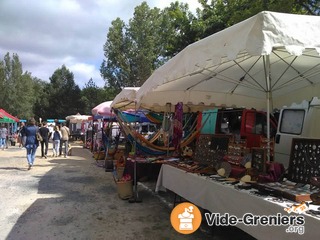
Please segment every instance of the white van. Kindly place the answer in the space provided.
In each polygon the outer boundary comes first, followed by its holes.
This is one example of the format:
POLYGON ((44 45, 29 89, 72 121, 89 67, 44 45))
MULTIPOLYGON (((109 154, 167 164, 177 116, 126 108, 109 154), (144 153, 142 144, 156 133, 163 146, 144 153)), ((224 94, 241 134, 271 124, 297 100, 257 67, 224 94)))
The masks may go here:
POLYGON ((289 107, 282 108, 280 114, 278 124, 277 132, 275 140, 275 156, 274 160, 283 164, 286 169, 289 165, 289 161, 292 143, 292 138, 311 138, 320 139, 320 99, 317 97, 313 97, 311 101, 304 100, 301 104, 293 104, 289 107))

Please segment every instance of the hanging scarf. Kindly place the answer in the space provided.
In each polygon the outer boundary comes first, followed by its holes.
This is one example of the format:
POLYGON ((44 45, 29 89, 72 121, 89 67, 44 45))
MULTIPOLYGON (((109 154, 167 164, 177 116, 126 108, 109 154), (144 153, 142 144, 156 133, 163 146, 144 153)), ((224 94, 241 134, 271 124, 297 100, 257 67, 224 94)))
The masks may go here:
POLYGON ((172 143, 176 150, 180 148, 180 144, 182 139, 183 131, 183 122, 182 124, 183 116, 183 104, 184 103, 180 102, 176 104, 175 109, 175 113, 173 125, 173 134, 172 143))

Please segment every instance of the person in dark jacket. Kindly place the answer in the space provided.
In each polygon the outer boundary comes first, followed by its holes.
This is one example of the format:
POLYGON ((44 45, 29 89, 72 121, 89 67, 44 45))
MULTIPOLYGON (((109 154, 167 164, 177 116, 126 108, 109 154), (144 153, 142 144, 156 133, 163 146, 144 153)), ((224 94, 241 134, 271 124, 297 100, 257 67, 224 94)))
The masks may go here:
POLYGON ((24 126, 23 134, 25 134, 26 138, 25 147, 27 151, 28 170, 30 170, 34 163, 37 148, 39 144, 36 135, 39 130, 40 129, 36 126, 36 122, 34 118, 31 118, 28 122, 28 124, 25 128, 24 126))
POLYGON ((53 147, 53 155, 54 157, 58 157, 59 151, 60 146, 61 134, 60 130, 58 126, 55 126, 54 128, 54 132, 52 133, 53 147))
POLYGON ((18 136, 19 148, 26 146, 25 145, 25 138, 27 138, 23 135, 21 135, 25 132, 24 130, 25 124, 26 123, 22 122, 21 121, 20 126, 18 130, 18 136))
POLYGON ((47 158, 48 149, 49 135, 49 130, 47 126, 47 123, 45 122, 43 122, 39 130, 39 134, 40 133, 42 137, 42 141, 40 142, 41 146, 41 156, 43 159, 43 157, 47 158))

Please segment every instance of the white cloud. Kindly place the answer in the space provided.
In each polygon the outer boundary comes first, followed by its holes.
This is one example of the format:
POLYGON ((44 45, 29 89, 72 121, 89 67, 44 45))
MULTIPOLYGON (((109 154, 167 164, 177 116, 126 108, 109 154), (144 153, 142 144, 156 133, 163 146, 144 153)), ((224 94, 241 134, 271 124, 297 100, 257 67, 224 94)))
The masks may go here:
POLYGON ((68 66, 68 67, 74 74, 76 80, 77 78, 79 86, 84 86, 88 81, 91 78, 95 81, 96 85, 101 86, 105 83, 104 82, 101 78, 100 75, 100 71, 93 65, 82 63, 76 63, 68 66))
MULTIPOLYGON (((126 22, 133 16, 134 8, 142 3, 143 0, 48 0, 41 1, 36 0, 0 0, 0 59, 8 52, 11 54, 17 53, 23 66, 23 70, 31 72, 33 76, 48 81, 56 69, 60 68, 64 64, 68 69, 74 73, 76 83, 81 87, 91 78, 95 81, 98 86, 103 86, 104 82, 101 77, 99 69, 103 59, 103 46, 105 42, 108 29, 111 25, 111 21, 119 17, 126 22)), ((174 0, 151 0, 146 1, 150 7, 156 7, 163 8, 169 6, 174 0)), ((196 0, 185 0, 189 4, 190 10, 200 6, 196 0)))

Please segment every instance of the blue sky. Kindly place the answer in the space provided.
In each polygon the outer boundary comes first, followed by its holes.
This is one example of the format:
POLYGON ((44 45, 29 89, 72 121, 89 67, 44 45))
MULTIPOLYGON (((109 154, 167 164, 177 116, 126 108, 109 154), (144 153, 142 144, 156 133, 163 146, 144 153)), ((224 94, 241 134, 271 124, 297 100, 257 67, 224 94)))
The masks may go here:
MULTIPOLYGON (((23 66, 23 70, 31 72, 33 76, 48 81, 53 72, 64 64, 68 69, 74 73, 75 81, 81 88, 91 77, 99 87, 105 85, 100 75, 99 68, 103 58, 103 45, 105 42, 108 29, 112 21, 119 17, 127 23, 129 19, 133 17, 134 8, 142 3, 144 0, 14 0, 0 0, 0 55, 1 61, 8 51, 10 54, 17 53, 23 66)), ((163 8, 169 6, 173 0, 147 0, 148 6, 163 8)), ((188 3, 191 10, 193 10, 200 6, 197 0, 183 0, 182 2, 188 3)))

